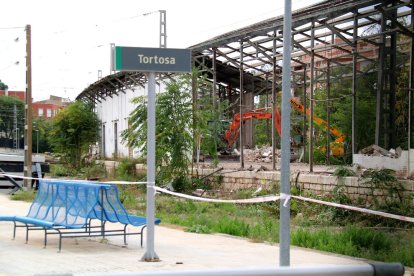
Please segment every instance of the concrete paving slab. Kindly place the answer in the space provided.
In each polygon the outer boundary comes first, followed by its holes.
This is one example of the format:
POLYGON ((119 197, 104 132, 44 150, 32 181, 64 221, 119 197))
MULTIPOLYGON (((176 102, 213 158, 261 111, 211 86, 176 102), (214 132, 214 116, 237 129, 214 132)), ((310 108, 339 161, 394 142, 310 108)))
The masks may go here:
MULTIPOLYGON (((145 262, 139 261, 145 252, 145 243, 142 249, 139 244, 139 236, 128 236, 128 246, 123 246, 123 237, 110 237, 104 242, 99 238, 63 239, 62 253, 57 253, 58 245, 58 238, 54 236, 48 238, 48 247, 43 249, 43 231, 30 231, 29 244, 25 244, 25 232, 23 228, 18 229, 16 240, 12 240, 13 222, 0 222, 0 275, 25 275, 74 273, 78 274, 99 273, 107 273, 168 270, 193 270, 208 269, 245 268, 278 266, 279 254, 279 246, 262 243, 253 243, 245 239, 216 234, 212 235, 189 233, 183 231, 162 226, 157 226, 155 234, 155 250, 161 260, 160 262, 145 262)), ((364 260, 295 247, 291 247, 291 266, 308 265, 336 265, 343 264, 347 265, 364 264, 364 260)), ((8 195, 0 194, 0 215, 25 215, 31 204, 19 201, 10 201, 8 195)), ((112 223, 109 227, 116 227, 112 223)))

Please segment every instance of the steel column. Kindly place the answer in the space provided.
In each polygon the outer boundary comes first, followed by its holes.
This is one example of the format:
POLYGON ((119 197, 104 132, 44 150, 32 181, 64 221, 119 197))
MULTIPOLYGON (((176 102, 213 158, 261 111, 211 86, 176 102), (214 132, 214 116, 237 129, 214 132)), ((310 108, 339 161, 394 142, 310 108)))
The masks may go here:
MULTIPOLYGON (((396 113, 395 115, 396 107, 396 84, 397 80, 396 73, 397 67, 396 69, 397 41, 397 32, 391 33, 389 53, 390 57, 390 63, 388 73, 389 71, 389 103, 388 101, 389 106, 388 131, 388 139, 389 143, 387 148, 397 148, 396 141, 396 113)), ((392 13, 393 20, 391 20, 391 30, 397 27, 395 23, 397 19, 397 10, 394 10, 392 13)))
POLYGON ((243 136, 244 136, 243 117, 243 89, 244 91, 243 82, 243 53, 243 40, 241 40, 240 43, 240 63, 239 67, 240 75, 240 90, 239 88, 240 94, 239 102, 240 108, 239 106, 240 122, 239 132, 240 154, 240 167, 244 169, 244 153, 243 149, 244 145, 244 141, 243 136))
MULTIPOLYGON (((409 80, 408 101, 408 131, 407 135, 408 135, 407 139, 408 147, 407 173, 407 178, 410 177, 411 173, 410 159, 411 145, 411 133, 412 129, 411 124, 412 120, 411 116, 413 115, 412 108, 412 95, 414 80, 414 65, 413 67, 414 59, 414 37, 411 37, 410 54, 409 80)), ((412 8, 411 10, 411 30, 414 30, 414 12, 412 8)), ((414 3, 414 0, 410 1, 412 7, 413 7, 414 3)))
POLYGON ((313 134, 314 126, 313 121, 314 113, 313 94, 314 96, 314 68, 315 64, 314 60, 315 56, 314 49, 314 40, 315 34, 314 25, 314 21, 312 21, 311 26, 311 39, 310 43, 311 51, 311 59, 310 66, 311 66, 310 70, 311 74, 310 79, 310 115, 309 119, 310 125, 309 129, 310 133, 309 144, 309 171, 313 173, 313 134))
POLYGON ((330 99, 331 95, 331 91, 330 72, 330 61, 328 61, 327 64, 326 78, 327 78, 327 102, 327 130, 328 128, 327 135, 326 155, 327 161, 326 159, 328 166, 330 163, 330 130, 330 122, 331 116, 330 112, 331 108, 331 103, 330 99))
MULTIPOLYGON (((377 84, 376 107, 376 119, 375 140, 375 144, 379 146, 381 142, 381 138, 382 130, 381 125, 383 121, 381 117, 383 113, 383 105, 382 101, 383 97, 383 87, 385 55, 385 33, 380 36, 378 59, 378 71, 377 84)), ((381 32, 384 32, 386 28, 386 20, 384 16, 385 15, 381 15, 381 32)))
POLYGON ((352 151, 351 149, 352 154, 351 157, 353 161, 353 154, 356 153, 356 144, 355 146, 356 138, 356 103, 357 99, 356 94, 356 88, 357 60, 357 44, 358 20, 357 16, 358 12, 356 11, 354 14, 354 18, 353 39, 353 46, 352 50, 353 62, 352 83, 352 151))
MULTIPOLYGON (((277 46, 276 35, 276 30, 274 31, 273 48, 273 58, 272 62, 273 64, 272 85, 272 102, 271 100, 272 108, 272 118, 275 118, 276 118, 276 107, 277 109, 276 102, 276 65, 277 67, 276 60, 276 50, 277 46)), ((272 127, 271 131, 272 137, 272 169, 276 171, 276 129, 275 120, 273 119, 272 122, 272 127)))
POLYGON ((303 158, 305 158, 306 154, 306 150, 307 132, 307 117, 306 113, 307 105, 307 100, 306 83, 307 75, 306 70, 307 72, 307 68, 306 64, 304 64, 303 79, 303 104, 305 112, 303 112, 303 128, 302 132, 303 154, 303 158))
POLYGON ((217 146, 218 128, 219 120, 218 116, 219 110, 218 106, 217 85, 217 48, 213 48, 213 58, 212 62, 213 70, 212 75, 213 73, 213 98, 212 96, 213 102, 213 118, 214 122, 213 127, 214 125, 213 131, 214 139, 215 143, 214 144, 215 152, 217 152, 217 146))

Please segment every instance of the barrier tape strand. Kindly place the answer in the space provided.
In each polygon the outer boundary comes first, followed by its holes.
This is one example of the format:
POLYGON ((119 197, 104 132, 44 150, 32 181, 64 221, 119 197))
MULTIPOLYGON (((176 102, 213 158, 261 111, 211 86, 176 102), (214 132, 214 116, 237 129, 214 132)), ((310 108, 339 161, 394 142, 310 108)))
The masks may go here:
MULTIPOLYGON (((243 204, 260 203, 284 200, 283 206, 287 208, 288 201, 292 198, 300 200, 334 207, 380 216, 399 220, 409 222, 414 222, 414 218, 410 217, 392 214, 380 211, 372 210, 364 208, 330 202, 299 196, 282 193, 278 196, 275 195, 271 196, 266 196, 244 199, 229 200, 205 198, 174 192, 157 186, 153 186, 155 192, 157 191, 178 197, 200 201, 218 203, 239 203, 243 204)), ((19 179, 24 179, 48 181, 77 182, 84 182, 89 180, 77 180, 55 179, 38 178, 2 173, 0 173, 1 176, 19 179)), ((124 185, 137 184, 156 184, 151 182, 139 182, 117 181, 110 181, 106 182, 99 182, 105 184, 120 184, 124 185)))

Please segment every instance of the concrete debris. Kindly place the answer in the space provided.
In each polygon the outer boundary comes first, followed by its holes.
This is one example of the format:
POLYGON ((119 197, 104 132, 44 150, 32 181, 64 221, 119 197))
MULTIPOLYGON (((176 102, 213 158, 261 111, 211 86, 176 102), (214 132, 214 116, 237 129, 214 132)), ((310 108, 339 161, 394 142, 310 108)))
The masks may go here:
POLYGON ((262 166, 258 166, 258 167, 254 169, 254 172, 263 171, 267 171, 268 169, 266 167, 262 166))
MULTIPOLYGON (((253 149, 245 149, 244 152, 244 156, 246 161, 253 162, 258 162, 271 163, 273 158, 272 151, 272 147, 266 146, 265 147, 253 149)), ((280 157, 280 151, 276 149, 276 157, 280 157)))
POLYGON ((401 155, 402 151, 401 147, 394 149, 387 150, 378 146, 374 144, 360 150, 359 153, 361 154, 375 156, 386 156, 392 158, 399 158, 401 155))

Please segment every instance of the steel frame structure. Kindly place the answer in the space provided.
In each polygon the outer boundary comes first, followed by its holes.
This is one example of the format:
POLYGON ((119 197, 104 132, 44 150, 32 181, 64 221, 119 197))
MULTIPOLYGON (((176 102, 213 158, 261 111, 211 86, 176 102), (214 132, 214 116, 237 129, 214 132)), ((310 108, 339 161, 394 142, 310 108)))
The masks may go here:
MULTIPOLYGON (((303 133, 310 132, 309 154, 310 166, 309 171, 313 170, 313 123, 314 92, 318 84, 325 83, 326 87, 330 87, 332 83, 343 78, 350 78, 352 82, 352 91, 349 96, 352 97, 352 123, 351 152, 356 154, 358 147, 356 143, 356 111, 358 91, 357 79, 363 77, 368 73, 377 74, 376 93, 377 97, 375 142, 384 148, 395 147, 395 124, 396 112, 395 99, 397 78, 396 69, 402 66, 409 66, 409 81, 406 91, 413 91, 414 68, 412 64, 413 39, 414 35, 411 19, 413 12, 413 0, 329 0, 292 12, 292 40, 291 63, 293 85, 310 104, 311 113, 309 119, 304 114, 303 133), (331 72, 335 68, 346 68, 341 75, 335 77, 331 72), (398 63, 397 56, 402 58, 403 63, 398 63), (362 69, 362 63, 366 68, 371 67, 369 71, 362 69)), ((272 95, 270 104, 275 105, 276 92, 280 90, 282 69, 283 16, 278 16, 226 33, 189 47, 192 50, 194 65, 201 68, 213 84, 212 97, 216 108, 218 101, 225 99, 239 102, 240 112, 245 108, 242 95, 249 93, 256 95, 272 95)), ((101 79, 84 90, 77 98, 95 103, 102 98, 121 92, 126 88, 145 84, 146 78, 143 73, 120 72, 101 79)), ((407 136, 412 137, 413 110, 410 97, 409 116, 410 124, 407 136)), ((329 93, 327 101, 334 100, 329 93)), ((194 108, 197 108, 197 99, 194 99, 194 108)), ((328 106, 328 120, 330 124, 330 111, 328 106)), ((244 166, 242 154, 241 166, 244 166)), ((273 150, 275 142, 272 138, 273 150)))

